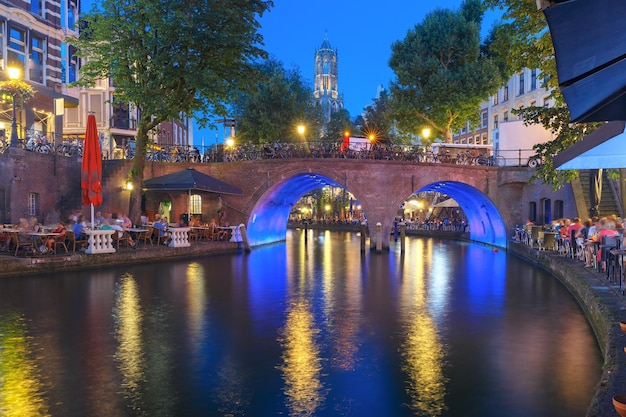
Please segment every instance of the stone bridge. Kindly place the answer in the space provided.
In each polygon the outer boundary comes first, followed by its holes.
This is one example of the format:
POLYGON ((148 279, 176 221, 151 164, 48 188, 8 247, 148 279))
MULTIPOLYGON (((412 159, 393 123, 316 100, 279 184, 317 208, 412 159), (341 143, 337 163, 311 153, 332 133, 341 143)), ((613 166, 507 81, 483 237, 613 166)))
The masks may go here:
MULTIPOLYGON (((288 217, 295 203, 308 192, 325 185, 345 188, 358 199, 365 214, 370 232, 370 246, 382 250, 388 249, 395 216, 404 201, 413 194, 424 191, 435 191, 447 194, 456 200, 467 216, 472 240, 499 247, 506 247, 514 226, 526 221, 524 196, 529 194, 529 180, 532 170, 524 167, 492 167, 378 160, 329 159, 281 159, 202 164, 149 162, 144 173, 146 179, 166 174, 190 167, 243 189, 243 196, 223 195, 224 204, 229 208, 228 217, 230 224, 246 224, 251 247, 285 240, 288 217), (373 232, 379 224, 382 231, 380 235, 373 232)), ((107 200, 106 189, 115 188, 116 192, 109 195, 121 195, 119 187, 130 168, 130 161, 108 161, 104 171, 112 171, 104 181, 105 205, 107 200)), ((186 194, 182 192, 179 201, 173 196, 172 201, 185 207, 186 194)), ((121 200, 118 207, 125 207, 121 200)))

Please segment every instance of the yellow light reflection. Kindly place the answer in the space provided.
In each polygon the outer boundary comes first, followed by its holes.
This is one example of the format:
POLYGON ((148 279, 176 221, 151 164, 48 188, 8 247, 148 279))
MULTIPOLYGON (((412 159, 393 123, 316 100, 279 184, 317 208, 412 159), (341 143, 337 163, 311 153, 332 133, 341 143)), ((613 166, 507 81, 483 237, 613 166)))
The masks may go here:
POLYGON ((415 247, 411 246, 407 254, 407 259, 411 259, 409 267, 413 272, 412 278, 403 282, 402 291, 402 310, 410 312, 407 319, 406 338, 402 346, 403 370, 407 376, 407 392, 412 400, 409 406, 421 415, 432 417, 441 415, 446 409, 444 400, 447 380, 443 374, 443 368, 445 357, 442 344, 438 337, 436 324, 432 317, 427 305, 428 297, 424 269, 427 267, 423 261, 425 254, 432 248, 424 247, 422 241, 416 241, 415 247))
POLYGON ((193 346, 194 352, 198 351, 205 324, 206 299, 204 273, 204 269, 200 263, 193 262, 188 265, 186 273, 187 281, 187 296, 188 302, 187 313, 188 313, 191 342, 193 346))
POLYGON ((312 416, 325 399, 322 391, 323 385, 320 379, 322 366, 321 365, 320 350, 315 340, 319 332, 314 326, 314 318, 306 302, 301 300, 295 302, 288 311, 286 323, 282 333, 283 337, 279 340, 284 350, 282 357, 284 364, 279 368, 282 372, 285 383, 285 391, 287 406, 292 416, 312 416))
POLYGON ((6 316, 0 322, 0 416, 7 417, 18 417, 27 416, 40 417, 49 416, 48 407, 41 392, 42 386, 36 365, 30 358, 32 353, 29 346, 24 322, 21 317, 13 316, 6 316))
POLYGON ((114 358, 118 361, 120 372, 122 376, 122 386, 127 396, 136 404, 141 398, 140 388, 144 379, 144 371, 145 367, 142 337, 142 315, 137 284, 132 275, 125 275, 121 280, 116 296, 115 315, 116 334, 119 344, 114 358))

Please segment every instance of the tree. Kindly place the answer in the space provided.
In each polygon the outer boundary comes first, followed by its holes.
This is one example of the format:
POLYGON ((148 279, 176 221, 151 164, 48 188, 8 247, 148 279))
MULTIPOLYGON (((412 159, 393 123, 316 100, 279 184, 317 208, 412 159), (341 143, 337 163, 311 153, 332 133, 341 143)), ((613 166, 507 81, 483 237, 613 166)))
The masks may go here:
POLYGON ((257 65, 257 69, 264 77, 257 87, 256 91, 239 94, 233 108, 233 114, 238 124, 238 141, 258 143, 279 141, 284 142, 297 142, 305 139, 312 140, 319 139, 321 124, 321 110, 314 101, 312 90, 304 80, 298 68, 286 70, 281 62, 273 58, 257 65), (299 135, 296 130, 299 124, 305 124, 304 138, 299 135))
POLYGON ((481 49, 480 28, 483 12, 480 0, 465 0, 458 11, 438 9, 427 15, 422 23, 410 30, 403 41, 392 43, 392 53, 389 64, 396 76, 390 87, 393 111, 399 129, 416 135, 427 127, 445 142, 451 142, 452 132, 459 129, 469 120, 477 120, 481 103, 501 86, 502 80, 498 66, 494 58, 485 53, 485 48, 481 49))
POLYGON ((371 105, 365 106, 364 113, 365 131, 362 133, 367 137, 371 133, 378 137, 383 137, 392 139, 395 136, 393 131, 394 123, 389 107, 390 103, 389 95, 385 89, 382 89, 371 105))
POLYGON ((82 58, 81 77, 78 85, 91 86, 99 79, 110 79, 115 87, 115 95, 119 100, 132 103, 137 107, 139 115, 136 140, 136 152, 129 178, 134 186, 130 196, 129 213, 134 222, 140 221, 142 183, 148 134, 166 120, 179 119, 184 115, 195 115, 202 126, 206 125, 211 114, 225 114, 226 104, 235 91, 249 91, 255 88, 253 81, 260 77, 252 62, 267 55, 261 48, 262 36, 257 33, 259 26, 257 19, 273 5, 272 1, 251 0, 246 2, 194 0, 184 2, 160 0, 103 0, 98 9, 86 14, 80 23, 81 37, 72 41, 78 48, 77 55, 82 58))
POLYGON ((324 138, 326 140, 336 141, 338 142, 342 141, 342 139, 345 133, 352 134, 355 132, 355 127, 350 119, 350 115, 347 109, 342 109, 338 111, 331 114, 330 120, 326 127, 326 134, 324 138))
POLYGON ((490 47, 492 52, 501 58, 501 62, 505 62, 506 70, 510 75, 524 68, 535 68, 540 69, 545 88, 550 90, 555 103, 554 107, 526 107, 513 112, 521 115, 526 124, 541 124, 555 135, 553 140, 534 146, 537 158, 542 161, 532 179, 551 185, 555 190, 578 176, 578 171, 556 171, 552 162, 553 156, 580 140, 584 136, 597 128, 598 123, 570 123, 571 117, 558 86, 558 79, 552 41, 544 14, 538 10, 534 0, 485 0, 485 5, 501 10, 504 21, 492 34, 490 47))

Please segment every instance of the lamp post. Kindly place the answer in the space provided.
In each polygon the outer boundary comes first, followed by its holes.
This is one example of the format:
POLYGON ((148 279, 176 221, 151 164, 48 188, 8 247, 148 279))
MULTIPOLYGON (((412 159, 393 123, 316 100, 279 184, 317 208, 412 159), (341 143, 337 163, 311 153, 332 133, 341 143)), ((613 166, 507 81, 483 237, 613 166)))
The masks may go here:
MULTIPOLYGON (((16 94, 12 94, 12 119, 11 130, 10 147, 17 147, 19 143, 19 140, 17 132, 16 109, 16 94)), ((12 80, 19 80, 20 72, 19 68, 9 67, 8 72, 9 78, 12 80)))

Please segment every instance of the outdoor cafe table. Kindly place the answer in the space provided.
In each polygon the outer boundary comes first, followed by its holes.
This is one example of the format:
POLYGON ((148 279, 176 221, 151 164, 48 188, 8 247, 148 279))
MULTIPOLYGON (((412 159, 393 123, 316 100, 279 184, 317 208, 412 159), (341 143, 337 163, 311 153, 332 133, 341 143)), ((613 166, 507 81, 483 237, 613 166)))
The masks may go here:
POLYGON ((37 252, 41 254, 45 253, 46 246, 45 243, 47 240, 47 238, 54 238, 61 235, 60 233, 48 232, 33 232, 28 234, 33 238, 33 246, 37 252))

